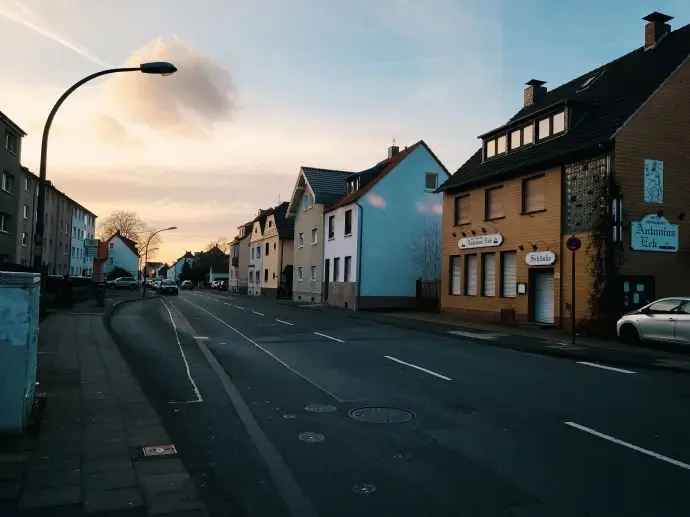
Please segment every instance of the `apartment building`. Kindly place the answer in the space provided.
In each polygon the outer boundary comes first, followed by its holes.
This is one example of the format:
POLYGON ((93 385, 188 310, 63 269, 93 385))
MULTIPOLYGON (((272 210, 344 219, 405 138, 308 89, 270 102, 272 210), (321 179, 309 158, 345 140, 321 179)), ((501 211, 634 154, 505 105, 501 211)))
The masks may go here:
POLYGON ((72 210, 71 226, 70 275, 75 276, 91 278, 93 273, 93 262, 94 256, 89 254, 87 250, 87 240, 91 240, 95 238, 95 227, 96 215, 91 212, 79 204, 74 203, 72 210))
POLYGON ((23 238, 28 245, 28 235, 22 235, 22 229, 18 235, 18 228, 23 226, 21 219, 22 215, 20 211, 19 192, 21 188, 21 150, 22 138, 27 135, 21 128, 8 117, 0 111, 0 262, 19 263, 17 259, 17 248, 21 246, 20 242, 23 238))

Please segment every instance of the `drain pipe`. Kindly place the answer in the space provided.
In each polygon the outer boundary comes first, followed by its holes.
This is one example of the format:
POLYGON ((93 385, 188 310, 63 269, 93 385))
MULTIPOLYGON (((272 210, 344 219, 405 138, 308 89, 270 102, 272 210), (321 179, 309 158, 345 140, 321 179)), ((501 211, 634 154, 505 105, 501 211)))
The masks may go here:
POLYGON ((356 200, 355 203, 359 209, 358 220, 358 234, 357 257, 357 285, 356 306, 356 310, 359 311, 360 303, 361 283, 362 261, 362 242, 363 220, 363 207, 356 200))

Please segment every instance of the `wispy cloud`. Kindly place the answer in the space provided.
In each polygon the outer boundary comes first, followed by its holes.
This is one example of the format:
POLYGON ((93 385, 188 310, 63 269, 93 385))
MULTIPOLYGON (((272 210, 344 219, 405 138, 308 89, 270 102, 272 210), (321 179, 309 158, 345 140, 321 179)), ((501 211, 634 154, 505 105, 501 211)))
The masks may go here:
POLYGON ((25 27, 44 37, 53 41, 72 51, 91 62, 102 67, 111 66, 88 49, 71 41, 53 30, 41 22, 30 9, 21 2, 15 1, 13 10, 6 6, 0 5, 0 16, 25 27))

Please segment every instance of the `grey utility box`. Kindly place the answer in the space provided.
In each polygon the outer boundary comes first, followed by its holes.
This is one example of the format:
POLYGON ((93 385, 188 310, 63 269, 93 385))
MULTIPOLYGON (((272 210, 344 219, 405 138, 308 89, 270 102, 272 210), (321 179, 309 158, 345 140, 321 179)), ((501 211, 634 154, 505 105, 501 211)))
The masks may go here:
POLYGON ((0 432, 20 433, 25 427, 33 404, 37 371, 37 349, 39 318, 40 274, 21 272, 0 272, 0 432))

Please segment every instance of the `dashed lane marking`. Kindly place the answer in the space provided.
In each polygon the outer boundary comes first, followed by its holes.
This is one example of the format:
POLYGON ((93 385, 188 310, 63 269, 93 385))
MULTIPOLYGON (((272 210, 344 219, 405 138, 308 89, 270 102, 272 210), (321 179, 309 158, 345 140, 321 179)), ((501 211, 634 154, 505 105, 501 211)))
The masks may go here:
POLYGON ((313 334, 341 343, 345 343, 345 341, 341 339, 318 332, 313 332, 313 334))
POLYGON ((595 363, 583 361, 577 361, 577 364, 603 369, 620 373, 629 374, 635 374, 636 372, 634 371, 613 367, 595 363))
POLYGON ((290 322, 275 318, 277 319, 274 320, 280 323, 285 325, 294 326, 295 324, 290 322))
POLYGON ((265 316, 265 314, 257 311, 252 310, 252 314, 260 316, 265 316))

